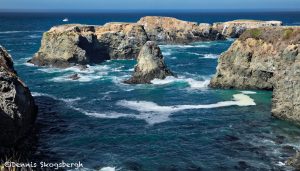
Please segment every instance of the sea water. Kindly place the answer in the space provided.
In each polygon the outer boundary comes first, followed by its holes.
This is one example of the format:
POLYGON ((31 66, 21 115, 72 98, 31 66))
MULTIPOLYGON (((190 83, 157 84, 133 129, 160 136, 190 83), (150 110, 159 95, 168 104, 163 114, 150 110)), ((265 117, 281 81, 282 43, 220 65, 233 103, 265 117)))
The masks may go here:
POLYGON ((264 91, 250 91, 212 89, 208 87, 209 81, 216 71, 217 61, 221 53, 227 50, 234 40, 194 43, 187 45, 160 45, 168 67, 177 74, 177 78, 169 77, 164 80, 154 79, 151 85, 126 85, 121 82, 128 79, 133 71, 136 60, 110 60, 98 65, 88 66, 87 70, 82 71, 76 68, 59 69, 46 67, 36 67, 25 62, 38 50, 43 32, 55 25, 64 24, 62 19, 68 17, 70 23, 95 24, 102 24, 113 21, 136 22, 141 16, 152 15, 171 16, 186 20, 208 23, 238 19, 282 20, 286 25, 297 25, 300 21, 300 13, 208 13, 186 12, 144 12, 108 13, 80 13, 60 14, 50 13, 34 14, 28 13, 22 14, 0 13, 0 44, 6 48, 13 57, 17 72, 30 88, 39 108, 37 123, 38 140, 37 149, 32 160, 54 162, 63 160, 67 162, 82 162, 86 169, 107 170, 254 170, 290 170, 283 162, 300 148, 299 128, 291 123, 273 118, 271 114, 271 100, 272 92, 264 91), (68 76, 77 73, 81 79, 71 81, 68 76))

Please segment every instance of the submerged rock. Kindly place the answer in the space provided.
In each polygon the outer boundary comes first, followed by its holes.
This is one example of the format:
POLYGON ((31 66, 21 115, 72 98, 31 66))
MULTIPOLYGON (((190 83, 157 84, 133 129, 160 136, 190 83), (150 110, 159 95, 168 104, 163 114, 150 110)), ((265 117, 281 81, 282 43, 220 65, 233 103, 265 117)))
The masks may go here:
POLYGON ((1 132, 0 139, 0 157, 3 152, 4 148, 9 148, 17 146, 22 145, 24 139, 28 138, 28 136, 32 130, 36 118, 37 110, 34 100, 28 88, 18 77, 13 67, 13 62, 11 57, 4 48, 0 45, 0 128, 1 132))
POLYGON ((63 68, 79 64, 84 65, 94 63, 99 63, 108 59, 135 59, 137 56, 142 46, 148 39, 146 32, 141 25, 130 23, 109 23, 103 26, 94 26, 75 24, 64 25, 53 27, 48 31, 43 34, 41 46, 39 50, 29 62, 39 66, 46 66, 61 67, 63 68))
POLYGON ((300 27, 266 27, 264 28, 248 30, 241 35, 226 52, 222 54, 219 60, 216 74, 212 79, 210 83, 210 87, 221 88, 256 89, 260 89, 273 90, 272 109, 273 116, 284 119, 295 121, 300 123, 300 69, 300 47, 299 43, 300 37, 300 27))
POLYGON ((189 43, 197 41, 207 41, 225 39, 218 31, 212 29, 212 26, 209 24, 203 24, 203 23, 199 25, 195 22, 191 22, 175 19, 177 18, 166 17, 152 16, 148 16, 140 19, 137 23, 143 25, 149 37, 152 41, 156 41, 162 43, 178 44, 179 43, 189 43))
POLYGON ((250 20, 233 20, 235 21, 222 22, 214 23, 213 25, 213 29, 219 32, 223 35, 227 37, 233 38, 237 38, 245 31, 249 29, 265 27, 276 26, 282 26, 282 22, 280 21, 268 21, 250 20))
POLYGON ((132 84, 150 84, 152 80, 156 78, 159 79, 164 79, 168 76, 174 76, 174 75, 167 67, 164 62, 164 59, 160 49, 156 43, 152 41, 147 41, 149 42, 146 42, 139 54, 138 58, 137 59, 137 64, 135 67, 133 76, 128 80, 124 81, 125 83, 132 84))
POLYGON ((292 157, 285 162, 285 164, 293 167, 297 170, 300 170, 300 154, 298 151, 294 157, 292 157))

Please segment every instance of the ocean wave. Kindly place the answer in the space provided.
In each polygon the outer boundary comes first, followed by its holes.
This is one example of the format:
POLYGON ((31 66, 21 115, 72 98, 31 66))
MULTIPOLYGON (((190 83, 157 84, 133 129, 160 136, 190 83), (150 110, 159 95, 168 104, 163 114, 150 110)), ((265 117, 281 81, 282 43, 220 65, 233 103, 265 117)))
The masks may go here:
POLYGON ((47 94, 45 93, 33 92, 31 93, 33 97, 45 96, 46 97, 53 98, 51 99, 62 101, 66 103, 72 103, 76 101, 78 101, 82 99, 81 97, 71 98, 59 98, 53 95, 47 94))
POLYGON ((237 94, 233 95, 233 100, 229 101, 225 101, 212 104, 208 104, 188 105, 183 105, 165 106, 161 106, 153 102, 145 101, 132 101, 122 100, 118 102, 117 101, 117 105, 131 109, 140 112, 140 114, 134 116, 138 119, 142 119, 146 121, 147 123, 151 125, 168 121, 169 120, 169 116, 173 113, 185 110, 200 109, 207 109, 224 107, 233 106, 251 106, 256 105, 256 104, 253 99, 248 96, 244 94, 237 94))
POLYGON ((32 31, 0 31, 0 34, 8 34, 21 33, 35 32, 45 32, 43 31, 38 30, 34 30, 32 31))
POLYGON ((176 78, 172 76, 169 76, 162 80, 160 79, 155 79, 151 81, 152 84, 159 85, 170 84, 176 82, 184 82, 188 83, 191 88, 196 89, 200 89, 207 88, 210 82, 210 79, 208 78, 205 80, 201 81, 195 80, 191 78, 187 78, 181 77, 176 78))

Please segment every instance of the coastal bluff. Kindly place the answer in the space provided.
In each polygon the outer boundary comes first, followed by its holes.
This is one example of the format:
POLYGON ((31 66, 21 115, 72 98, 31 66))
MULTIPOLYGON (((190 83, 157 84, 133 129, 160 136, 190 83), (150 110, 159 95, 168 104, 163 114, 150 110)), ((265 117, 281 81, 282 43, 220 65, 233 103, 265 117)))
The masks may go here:
POLYGON ((254 89, 273 90, 272 109, 272 115, 279 118, 300 123, 300 51, 300 27, 266 27, 263 28, 248 30, 241 35, 231 46, 228 50, 221 55, 218 62, 217 72, 210 82, 210 86, 214 88, 226 88, 249 89, 254 89))
POLYGON ((136 59, 141 49, 146 42, 150 40, 162 44, 186 44, 199 41, 209 41, 224 40, 228 37, 236 37, 249 28, 255 28, 269 26, 280 26, 282 22, 243 20, 210 24, 185 21, 170 17, 151 16, 142 17, 137 23, 122 23, 114 22, 99 26, 97 25, 67 24, 53 27, 48 31, 43 34, 40 50, 27 62, 40 66, 48 66, 64 68, 76 65, 97 64, 110 59, 136 59))
POLYGON ((19 79, 15 70, 13 66, 13 61, 11 57, 5 49, 0 45, 0 128, 1 132, 0 139, 0 156, 6 155, 6 148, 11 148, 21 146, 28 137, 33 128, 37 113, 37 107, 31 94, 27 86, 19 79))

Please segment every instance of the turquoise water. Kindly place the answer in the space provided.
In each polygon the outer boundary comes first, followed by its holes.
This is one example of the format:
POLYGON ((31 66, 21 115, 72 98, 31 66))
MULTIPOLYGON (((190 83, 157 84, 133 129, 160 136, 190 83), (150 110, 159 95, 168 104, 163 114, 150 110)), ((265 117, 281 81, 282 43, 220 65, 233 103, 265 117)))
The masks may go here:
MULTIPOLYGON (((247 170, 289 170, 282 163, 300 147, 299 127, 287 122, 278 120, 270 116, 272 92, 260 91, 242 92, 238 90, 219 90, 207 88, 208 81, 215 72, 218 56, 230 46, 233 40, 194 43, 189 45, 160 45, 168 67, 177 74, 179 78, 168 78, 164 80, 154 80, 152 85, 126 85, 121 82, 131 76, 136 61, 132 60, 111 60, 98 65, 92 66, 86 71, 80 71, 75 68, 59 69, 31 66, 25 62, 39 49, 42 32, 47 30, 53 25, 62 24, 61 19, 68 17, 71 22, 93 24, 102 24, 109 21, 136 21, 140 16, 149 15, 140 13, 130 13, 126 14, 0 14, 0 44, 7 48, 14 58, 16 71, 30 88, 39 108, 39 115, 37 120, 38 136, 37 150, 32 160, 41 161, 63 161, 73 162, 80 161, 84 164, 85 168, 96 169, 107 167, 114 167, 118 170, 247 170), (242 94, 247 97, 249 102, 253 99, 256 105, 248 106, 232 105, 233 95, 242 94), (68 80, 68 76, 78 72, 81 78, 76 81, 68 80), (222 107, 219 102, 226 105, 222 107)), ((177 13, 164 13, 163 15, 173 16, 194 21, 212 22, 242 18, 283 20, 287 24, 292 25, 300 21, 300 13, 233 14, 177 13)))

